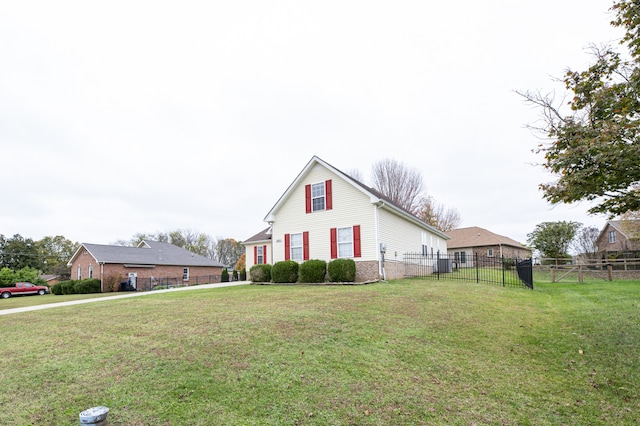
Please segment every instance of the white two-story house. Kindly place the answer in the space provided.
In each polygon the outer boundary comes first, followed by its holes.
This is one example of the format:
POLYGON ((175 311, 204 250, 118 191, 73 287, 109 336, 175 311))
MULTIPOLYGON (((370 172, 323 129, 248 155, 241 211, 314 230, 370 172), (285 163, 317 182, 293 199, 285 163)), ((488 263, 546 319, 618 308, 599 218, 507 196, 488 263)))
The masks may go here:
POLYGON ((245 241, 247 270, 257 263, 271 263, 291 259, 301 262, 311 259, 322 259, 328 262, 337 258, 352 258, 356 263, 356 281, 361 282, 381 279, 392 279, 404 276, 403 257, 404 253, 420 253, 424 254, 447 253, 447 241, 449 237, 388 200, 383 195, 352 178, 319 158, 314 156, 263 219, 269 227, 245 241))

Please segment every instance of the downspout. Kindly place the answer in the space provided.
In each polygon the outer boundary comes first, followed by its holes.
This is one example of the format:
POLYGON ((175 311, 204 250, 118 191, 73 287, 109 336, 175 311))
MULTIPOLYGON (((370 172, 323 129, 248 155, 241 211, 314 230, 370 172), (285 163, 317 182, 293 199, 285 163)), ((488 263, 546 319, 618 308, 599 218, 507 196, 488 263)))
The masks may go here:
POLYGON ((385 205, 384 201, 380 200, 379 203, 376 203, 375 215, 376 217, 376 236, 377 250, 377 254, 379 265, 379 273, 382 277, 382 281, 386 281, 386 273, 384 265, 384 255, 381 251, 380 231, 379 216, 379 209, 385 205))
POLYGON ((100 267, 100 283, 101 293, 105 292, 104 291, 103 286, 104 265, 104 261, 99 263, 100 267))

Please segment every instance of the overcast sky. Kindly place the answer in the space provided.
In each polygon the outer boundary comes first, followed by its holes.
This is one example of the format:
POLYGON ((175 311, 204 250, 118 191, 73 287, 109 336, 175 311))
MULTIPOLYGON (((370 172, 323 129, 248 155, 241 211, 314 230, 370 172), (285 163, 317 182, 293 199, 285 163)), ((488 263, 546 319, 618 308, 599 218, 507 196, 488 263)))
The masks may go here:
POLYGON ((538 222, 570 219, 601 228, 607 218, 587 215, 588 203, 553 207, 543 200, 537 185, 554 179, 534 163, 543 160, 530 151, 541 141, 524 126, 539 119, 539 112, 526 105, 514 90, 563 90, 551 77, 561 77, 567 68, 584 69, 590 61, 587 49, 590 43, 616 43, 622 32, 609 26, 611 0, 461 1, 133 1, 0 1, 0 234, 36 239, 57 234, 77 242, 110 244, 138 233, 184 229, 243 241, 266 226, 262 219, 314 154, 345 172, 358 169, 368 183, 372 163, 390 157, 422 171, 428 195, 460 212, 465 226, 479 226, 523 242, 538 222))

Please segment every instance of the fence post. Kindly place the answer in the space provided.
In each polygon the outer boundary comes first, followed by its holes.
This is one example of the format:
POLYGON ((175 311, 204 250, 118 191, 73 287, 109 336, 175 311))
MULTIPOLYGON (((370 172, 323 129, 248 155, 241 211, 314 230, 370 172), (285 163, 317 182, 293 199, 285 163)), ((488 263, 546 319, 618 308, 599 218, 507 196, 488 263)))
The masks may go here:
POLYGON ((440 251, 438 250, 436 254, 436 275, 438 280, 439 280, 440 274, 439 268, 440 266, 440 251))
POLYGON ((479 283, 479 269, 478 258, 478 254, 476 251, 475 256, 475 260, 476 278, 476 282, 479 283))
POLYGON ((583 283, 583 265, 581 264, 580 263, 578 271, 578 275, 579 283, 583 283))
POLYGON ((555 269, 552 264, 552 266, 550 268, 551 279, 551 283, 555 283, 555 269))
POLYGON ((501 259, 502 273, 502 282, 504 288, 505 286, 505 268, 504 259, 504 255, 501 255, 501 259))
POLYGON ((608 281, 612 281, 612 266, 613 265, 609 264, 607 266, 607 271, 608 281))

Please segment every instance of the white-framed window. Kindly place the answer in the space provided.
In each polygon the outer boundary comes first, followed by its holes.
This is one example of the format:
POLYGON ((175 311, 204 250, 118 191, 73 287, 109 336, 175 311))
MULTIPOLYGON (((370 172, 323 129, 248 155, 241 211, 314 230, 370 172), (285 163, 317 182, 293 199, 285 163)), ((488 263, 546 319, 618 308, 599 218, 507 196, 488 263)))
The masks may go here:
POLYGON ((303 233, 297 233, 295 234, 290 234, 290 259, 293 260, 299 261, 303 260, 303 233))
POLYGON ((77 279, 80 280, 82 279, 82 267, 80 266, 78 266, 77 271, 77 279))
POLYGON ((263 264, 265 263, 264 258, 264 254, 263 250, 264 246, 258 246, 256 249, 256 263, 259 264, 263 264))
POLYGON ((611 231, 610 231, 608 235, 609 235, 609 243, 615 243, 616 241, 616 232, 617 231, 613 230, 611 231))
POLYGON ((354 258, 353 245, 353 227, 346 227, 344 228, 338 228, 337 231, 338 257, 339 258, 354 258))
POLYGON ((184 281, 188 281, 189 279, 189 268, 185 268, 187 267, 183 268, 183 279, 184 281))
POLYGON ((326 204, 325 181, 320 183, 316 183, 311 185, 312 209, 312 211, 316 211, 325 210, 326 204))
POLYGON ((488 249, 487 253, 488 257, 492 257, 494 256, 493 249, 488 249))
POLYGON ((427 233, 425 232, 421 232, 421 240, 422 256, 428 256, 429 252, 429 248, 427 242, 427 233))
POLYGON ((93 278, 93 269, 92 265, 89 265, 88 270, 88 278, 93 278))
POLYGON ((462 251, 461 253, 460 251, 460 262, 461 264, 465 264, 466 262, 466 252, 462 251))

